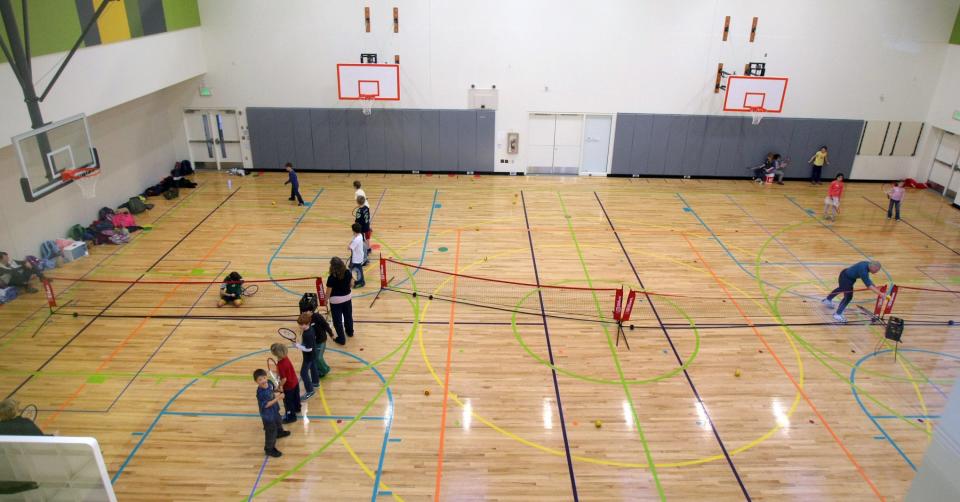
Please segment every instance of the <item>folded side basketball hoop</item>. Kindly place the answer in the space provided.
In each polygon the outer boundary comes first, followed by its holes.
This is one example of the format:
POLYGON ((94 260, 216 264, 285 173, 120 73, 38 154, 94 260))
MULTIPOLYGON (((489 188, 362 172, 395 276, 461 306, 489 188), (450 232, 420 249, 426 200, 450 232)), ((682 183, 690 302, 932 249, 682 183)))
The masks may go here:
POLYGON ((82 167, 73 169, 66 169, 61 172, 61 179, 65 182, 75 182, 80 186, 83 198, 92 199, 96 197, 96 186, 100 172, 100 168, 88 167, 82 167))

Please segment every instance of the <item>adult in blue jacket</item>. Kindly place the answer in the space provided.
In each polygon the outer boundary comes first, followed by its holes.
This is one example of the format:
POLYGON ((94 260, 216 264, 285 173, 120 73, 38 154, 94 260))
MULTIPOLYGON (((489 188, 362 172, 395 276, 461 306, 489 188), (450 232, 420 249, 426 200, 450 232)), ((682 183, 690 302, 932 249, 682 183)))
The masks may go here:
POLYGON ((854 285, 858 279, 862 281, 867 288, 879 295, 885 294, 880 289, 873 284, 870 278, 870 274, 877 274, 881 269, 881 263, 877 261, 861 261, 841 271, 838 278, 838 287, 833 290, 821 303, 833 309, 832 299, 842 293, 843 298, 833 316, 836 321, 842 323, 846 322, 843 312, 853 298, 854 285))

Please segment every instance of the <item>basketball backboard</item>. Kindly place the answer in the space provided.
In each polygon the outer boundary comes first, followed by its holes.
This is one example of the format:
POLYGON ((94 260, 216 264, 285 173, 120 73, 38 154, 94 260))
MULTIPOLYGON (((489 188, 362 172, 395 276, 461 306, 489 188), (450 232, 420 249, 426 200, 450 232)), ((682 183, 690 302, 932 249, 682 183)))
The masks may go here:
POLYGON ((339 100, 354 100, 369 99, 385 101, 400 101, 399 65, 393 64, 337 64, 339 100))
POLYGON ((44 501, 117 501, 97 441, 93 438, 49 436, 0 436, 0 478, 3 482, 5 495, 0 496, 1 500, 44 501))
POLYGON ((727 78, 723 110, 727 112, 751 112, 778 113, 782 112, 788 82, 788 78, 779 77, 738 76, 732 75, 727 78))
POLYGON ((18 155, 22 173, 21 186, 25 201, 31 202, 39 199, 72 182, 62 178, 63 170, 81 168, 92 168, 99 169, 99 162, 91 141, 86 117, 80 114, 16 136, 11 139, 18 155))

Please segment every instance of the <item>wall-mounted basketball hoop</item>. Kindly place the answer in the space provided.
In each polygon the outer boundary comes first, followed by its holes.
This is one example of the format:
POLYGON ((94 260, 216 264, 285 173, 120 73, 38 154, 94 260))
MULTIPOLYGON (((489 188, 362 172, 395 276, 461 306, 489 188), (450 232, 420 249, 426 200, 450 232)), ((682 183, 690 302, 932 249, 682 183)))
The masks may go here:
POLYGON ((784 105, 788 78, 784 77, 772 77, 740 76, 732 75, 727 78, 723 112, 746 112, 750 114, 752 124, 758 125, 765 114, 781 113, 784 105))
POLYGON ((87 199, 92 199, 96 197, 96 193, 95 189, 100 173, 100 167, 81 167, 73 169, 66 169, 61 172, 61 178, 64 182, 68 182, 72 181, 77 183, 81 187, 82 196, 87 199))

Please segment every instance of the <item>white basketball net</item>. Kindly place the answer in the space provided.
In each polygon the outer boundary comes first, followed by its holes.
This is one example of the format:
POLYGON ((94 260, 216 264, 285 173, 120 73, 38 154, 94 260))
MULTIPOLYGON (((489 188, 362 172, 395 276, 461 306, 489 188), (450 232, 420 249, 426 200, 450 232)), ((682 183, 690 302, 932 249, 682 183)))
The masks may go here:
POLYGON ((96 187, 100 172, 98 170, 84 170, 79 169, 75 170, 70 170, 65 179, 72 179, 80 187, 83 197, 87 199, 92 199, 96 197, 96 187))
POLYGON ((360 99, 361 106, 362 112, 364 115, 368 116, 372 114, 373 104, 375 100, 375 96, 366 96, 362 95, 360 99))
POLYGON ((750 111, 752 125, 758 125, 761 121, 763 117, 762 112, 763 108, 751 108, 750 111))

